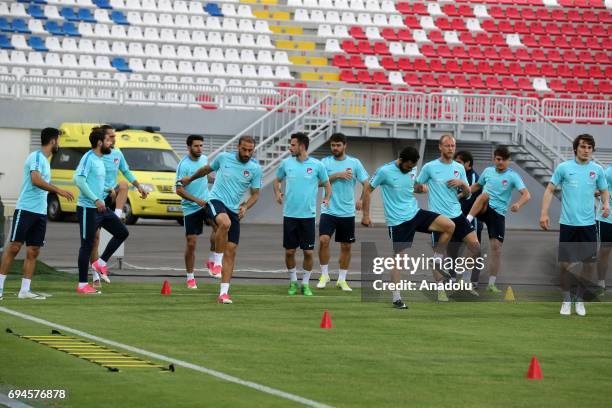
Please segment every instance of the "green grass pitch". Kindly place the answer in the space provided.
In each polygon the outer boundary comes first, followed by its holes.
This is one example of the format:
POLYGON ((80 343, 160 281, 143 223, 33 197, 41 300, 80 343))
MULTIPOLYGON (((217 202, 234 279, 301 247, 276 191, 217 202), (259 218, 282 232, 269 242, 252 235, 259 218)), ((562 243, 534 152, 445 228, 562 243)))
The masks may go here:
MULTIPOLYGON (((612 308, 609 303, 587 304, 587 318, 560 316, 558 302, 451 302, 447 304, 412 302, 408 311, 393 310, 388 303, 362 303, 358 290, 348 295, 334 289, 318 290, 313 298, 287 297, 285 285, 232 285, 233 305, 216 305, 217 284, 202 280, 196 292, 174 285, 172 296, 159 295, 161 284, 105 284, 102 296, 76 296, 75 279, 40 267, 32 290, 54 294, 45 301, 20 301, 15 297, 21 276, 12 273, 7 280, 1 306, 122 343, 199 365, 329 405, 340 407, 567 407, 605 407, 612 401, 612 338, 611 334, 612 308), (526 380, 525 376, 531 356, 537 356, 543 369, 544 380, 526 380), (334 327, 331 331, 318 328, 324 310, 329 309, 334 327)), ((111 406, 184 407, 188 406, 275 407, 298 406, 296 403, 182 367, 172 373, 149 369, 133 369, 112 373, 99 366, 4 332, 7 327, 23 335, 45 335, 52 329, 0 312, 0 393, 6 394, 12 389, 66 389, 69 398, 62 400, 26 400, 32 406, 111 406)))

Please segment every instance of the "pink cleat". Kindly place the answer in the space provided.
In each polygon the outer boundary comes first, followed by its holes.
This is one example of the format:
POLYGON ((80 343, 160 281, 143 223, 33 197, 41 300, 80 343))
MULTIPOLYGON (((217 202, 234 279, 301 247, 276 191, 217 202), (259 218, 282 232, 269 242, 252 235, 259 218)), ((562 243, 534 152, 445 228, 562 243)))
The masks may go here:
POLYGON ((87 284, 86 286, 82 287, 77 287, 77 293, 82 294, 98 294, 102 293, 100 292, 91 286, 92 285, 87 284))
POLYGON ((218 297, 217 302, 223 304, 231 304, 233 303, 229 295, 227 294, 223 294, 218 297))
POLYGON ((187 288, 190 289, 197 289, 196 279, 190 279, 188 280, 187 281, 187 288))
POLYGON ((213 262, 209 260, 208 259, 205 265, 206 267, 209 271, 213 271, 212 270, 214 266, 214 262, 213 262))
POLYGON ((106 283, 110 283, 110 280, 108 276, 108 266, 106 265, 103 266, 99 264, 99 259, 98 259, 91 265, 93 269, 95 269, 106 283))
POLYGON ((217 279, 221 279, 222 271, 222 265, 213 265, 212 269, 209 270, 209 275, 214 278, 217 279))

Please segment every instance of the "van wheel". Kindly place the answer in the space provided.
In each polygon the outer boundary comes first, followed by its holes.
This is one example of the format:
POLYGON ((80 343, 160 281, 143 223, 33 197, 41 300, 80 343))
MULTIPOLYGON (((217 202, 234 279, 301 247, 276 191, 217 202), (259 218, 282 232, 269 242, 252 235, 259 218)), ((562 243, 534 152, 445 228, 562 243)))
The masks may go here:
POLYGON ((58 222, 63 220, 65 215, 63 211, 61 210, 61 206, 58 197, 53 194, 48 195, 47 213, 48 219, 52 221, 58 222))
POLYGON ((127 201, 124 207, 125 220, 126 224, 130 225, 134 225, 138 220, 138 216, 133 215, 131 205, 129 201, 127 201))
POLYGON ((176 218, 177 223, 182 226, 184 226, 184 218, 182 217, 178 217, 180 218, 176 218))

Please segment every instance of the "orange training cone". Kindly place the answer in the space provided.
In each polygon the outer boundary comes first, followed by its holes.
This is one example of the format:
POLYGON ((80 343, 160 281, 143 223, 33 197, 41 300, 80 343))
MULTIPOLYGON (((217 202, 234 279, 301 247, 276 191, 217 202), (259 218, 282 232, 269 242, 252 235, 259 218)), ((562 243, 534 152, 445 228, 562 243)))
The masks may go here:
POLYGON ((322 319, 320 326, 320 328, 326 329, 330 329, 332 328, 332 324, 330 316, 328 310, 325 310, 322 319))
POLYGON ((171 293, 171 288, 169 282, 166 280, 165 280, 162 287, 161 292, 162 295, 170 295, 171 293))
POLYGON ((533 356, 527 373, 525 378, 532 379, 541 379, 543 378, 541 368, 537 359, 535 356, 533 356))

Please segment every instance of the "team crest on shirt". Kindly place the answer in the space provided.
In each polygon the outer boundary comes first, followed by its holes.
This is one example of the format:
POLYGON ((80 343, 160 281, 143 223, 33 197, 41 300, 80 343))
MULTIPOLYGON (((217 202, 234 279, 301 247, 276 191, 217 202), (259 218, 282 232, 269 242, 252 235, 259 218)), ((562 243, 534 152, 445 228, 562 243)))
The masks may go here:
POLYGON ((118 158, 114 158, 114 164, 117 165, 119 164, 119 159, 118 158))
POLYGON ((410 178, 413 179, 415 178, 415 173, 410 173, 410 178))
POLYGON ((459 171, 455 170, 454 172, 454 176, 457 177, 459 177, 459 171))
POLYGON ((309 167, 308 167, 306 171, 309 175, 310 174, 313 172, 313 169, 309 167))
POLYGON ((596 173, 593 171, 592 170, 589 174, 590 178, 594 178, 596 177, 596 173))
POLYGON ((250 176, 250 172, 248 170, 244 170, 243 173, 244 177, 248 177, 250 176))
POLYGON ((502 179, 502 184, 503 186, 507 186, 508 182, 508 181, 504 179, 503 181, 502 179))

